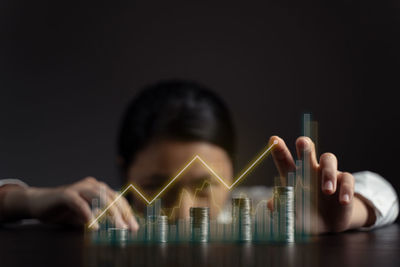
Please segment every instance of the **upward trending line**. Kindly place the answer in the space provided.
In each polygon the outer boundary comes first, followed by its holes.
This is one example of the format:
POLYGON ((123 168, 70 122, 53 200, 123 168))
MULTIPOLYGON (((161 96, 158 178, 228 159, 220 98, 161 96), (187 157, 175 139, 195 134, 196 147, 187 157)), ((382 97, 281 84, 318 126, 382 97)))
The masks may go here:
POLYGON ((150 206, 155 200, 159 198, 162 193, 176 180, 180 177, 183 172, 191 166, 194 161, 198 160, 212 173, 214 177, 224 185, 229 190, 233 188, 245 175, 249 173, 249 171, 269 153, 274 145, 278 143, 276 140, 265 150, 252 162, 248 168, 244 170, 238 178, 230 185, 229 185, 209 166, 201 157, 197 155, 182 168, 176 176, 172 179, 150 200, 145 196, 143 194, 138 188, 131 184, 124 189, 105 209, 89 224, 89 228, 93 226, 109 209, 112 206, 131 188, 150 206))

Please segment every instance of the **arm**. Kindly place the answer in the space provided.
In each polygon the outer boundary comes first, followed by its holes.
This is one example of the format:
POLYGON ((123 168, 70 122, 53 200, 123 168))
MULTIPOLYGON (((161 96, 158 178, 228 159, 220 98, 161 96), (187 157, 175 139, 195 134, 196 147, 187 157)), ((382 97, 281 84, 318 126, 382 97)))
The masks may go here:
MULTIPOLYGON (((98 181, 91 177, 89 177, 70 185, 51 188, 41 188, 24 186, 16 184, 7 184, 0 187, 0 221, 11 221, 28 218, 36 218, 46 222, 65 224, 83 225, 91 221, 94 217, 90 207, 91 200, 98 197, 102 187, 105 191, 105 197, 104 201, 107 205, 115 199, 116 193, 104 183, 98 181)), ((109 210, 108 215, 110 215, 118 228, 129 228, 133 230, 138 230, 138 224, 133 216, 131 208, 125 198, 120 198, 109 210)))
POLYGON ((376 220, 376 217, 374 212, 371 206, 360 196, 356 194, 354 197, 354 200, 352 214, 348 228, 349 229, 355 229, 363 227, 368 227, 374 224, 376 220))
POLYGON ((373 220, 366 224, 361 226, 363 230, 367 230, 387 225, 393 223, 397 218, 399 211, 399 201, 395 190, 391 184, 381 176, 375 173, 367 171, 359 172, 353 174, 355 181, 355 193, 369 209, 369 212, 373 220))
POLYGON ((7 221, 19 219, 28 218, 29 216, 25 208, 27 206, 25 198, 20 194, 29 186, 21 181, 17 179, 2 179, 0 182, 0 221, 7 221))

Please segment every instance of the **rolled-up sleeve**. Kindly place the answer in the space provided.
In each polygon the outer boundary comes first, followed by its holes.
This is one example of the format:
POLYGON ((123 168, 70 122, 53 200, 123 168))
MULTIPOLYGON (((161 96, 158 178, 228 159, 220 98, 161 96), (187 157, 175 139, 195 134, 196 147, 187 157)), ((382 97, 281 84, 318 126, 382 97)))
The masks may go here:
POLYGON ((4 202, 4 198, 7 191, 7 187, 5 187, 11 185, 13 186, 28 187, 28 185, 20 180, 18 179, 0 179, 0 223, 3 222, 4 216, 3 212, 4 206, 3 208, 4 202))
POLYGON ((18 179, 10 178, 12 179, 0 179, 0 187, 4 186, 5 185, 18 185, 23 187, 27 187, 28 185, 22 181, 18 179))
POLYGON ((353 174, 355 181, 355 193, 361 195, 368 203, 373 209, 375 213, 376 217, 376 221, 372 226, 360 228, 363 230, 367 230, 375 228, 380 227, 393 223, 396 219, 399 212, 399 208, 398 197, 395 190, 391 184, 380 175, 369 171, 364 171, 362 172, 358 172, 353 174))

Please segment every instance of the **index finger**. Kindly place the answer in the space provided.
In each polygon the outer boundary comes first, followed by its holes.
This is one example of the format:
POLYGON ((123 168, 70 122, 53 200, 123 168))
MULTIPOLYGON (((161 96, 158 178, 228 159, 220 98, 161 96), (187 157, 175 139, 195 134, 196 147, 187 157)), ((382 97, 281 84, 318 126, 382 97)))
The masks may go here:
POLYGON ((314 142, 310 138, 305 136, 302 136, 297 138, 296 143, 296 147, 298 158, 305 161, 305 157, 309 159, 310 163, 310 166, 315 169, 319 166, 318 162, 316 158, 316 150, 314 142))
POLYGON ((295 171, 296 167, 294 160, 291 154, 284 141, 280 137, 276 136, 272 136, 269 141, 270 145, 275 144, 271 152, 276 166, 277 167, 281 178, 282 184, 285 184, 285 179, 287 176, 288 172, 295 171))
POLYGON ((136 231, 139 229, 139 225, 134 216, 131 208, 128 202, 125 197, 121 197, 117 202, 118 207, 120 208, 123 219, 127 222, 128 225, 131 230, 136 231))

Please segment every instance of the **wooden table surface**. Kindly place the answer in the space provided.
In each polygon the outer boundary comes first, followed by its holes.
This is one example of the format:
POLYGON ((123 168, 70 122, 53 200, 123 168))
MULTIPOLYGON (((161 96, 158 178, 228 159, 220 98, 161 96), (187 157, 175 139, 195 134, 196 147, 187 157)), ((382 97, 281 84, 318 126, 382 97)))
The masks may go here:
POLYGON ((310 241, 288 245, 283 244, 225 243, 191 244, 132 244, 123 246, 101 245, 95 245, 88 241, 87 236, 83 231, 39 224, 24 226, 13 225, 0 227, 0 266, 22 266, 26 267, 37 266, 333 266, 337 267, 348 266, 379 266, 384 267, 393 266, 400 267, 400 227, 396 224, 369 232, 351 232, 313 237, 310 241))

